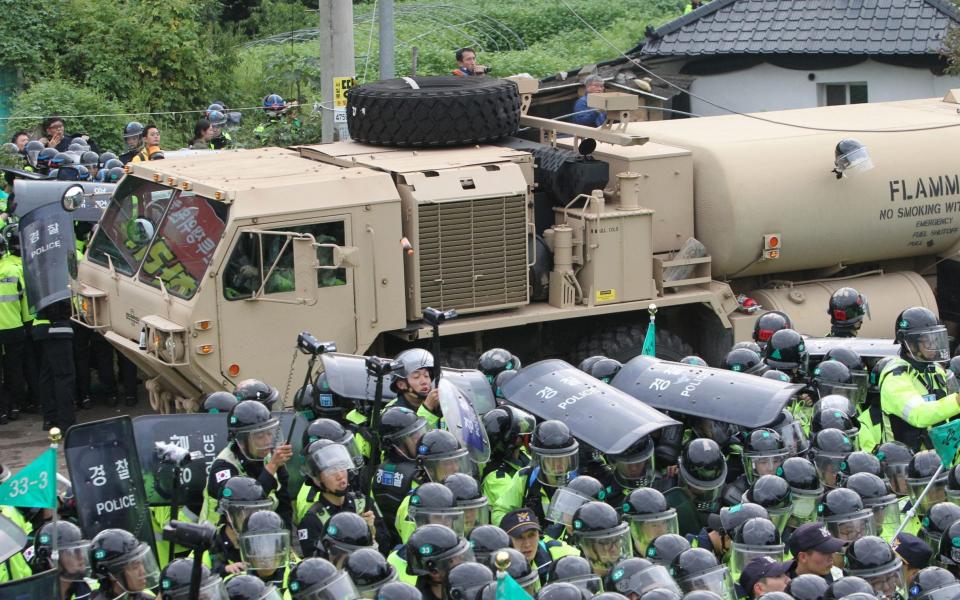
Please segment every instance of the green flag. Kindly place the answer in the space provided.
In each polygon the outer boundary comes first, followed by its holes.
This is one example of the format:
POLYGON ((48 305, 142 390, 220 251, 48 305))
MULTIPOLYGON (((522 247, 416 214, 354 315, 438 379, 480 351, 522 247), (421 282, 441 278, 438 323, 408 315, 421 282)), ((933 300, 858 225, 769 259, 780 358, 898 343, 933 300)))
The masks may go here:
POLYGON ((647 331, 646 332, 642 348, 642 355, 649 356, 655 356, 655 318, 651 316, 647 331))
POLYGON ((495 600, 533 600, 531 596, 507 573, 503 572, 498 578, 496 589, 495 600))
POLYGON ((954 464, 957 451, 960 446, 960 420, 955 420, 938 426, 934 427, 929 430, 931 440, 937 453, 940 457, 945 469, 954 464))
POLYGON ((56 480, 57 466, 56 449, 48 448, 45 452, 0 486, 0 505, 34 508, 57 508, 56 480))

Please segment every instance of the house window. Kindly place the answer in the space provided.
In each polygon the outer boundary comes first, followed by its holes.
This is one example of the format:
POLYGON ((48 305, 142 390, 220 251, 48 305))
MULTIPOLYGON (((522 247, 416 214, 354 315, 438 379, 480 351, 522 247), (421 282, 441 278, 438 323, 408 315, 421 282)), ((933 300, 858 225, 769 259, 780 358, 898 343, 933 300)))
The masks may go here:
POLYGON ((819 84, 819 97, 821 106, 827 106, 866 103, 868 102, 867 83, 829 83, 829 84, 819 84))

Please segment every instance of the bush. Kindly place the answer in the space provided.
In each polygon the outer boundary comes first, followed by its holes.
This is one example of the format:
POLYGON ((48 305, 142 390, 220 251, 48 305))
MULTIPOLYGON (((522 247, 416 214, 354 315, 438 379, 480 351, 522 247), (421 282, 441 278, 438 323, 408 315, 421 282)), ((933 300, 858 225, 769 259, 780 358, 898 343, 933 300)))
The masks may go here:
MULTIPOLYGON (((102 94, 94 89, 59 79, 53 79, 34 84, 14 97, 11 117, 24 117, 58 115, 65 115, 66 133, 87 133, 103 150, 123 148, 122 129, 127 121, 122 117, 89 117, 77 119, 69 118, 70 115, 105 114, 113 114, 125 112, 118 103, 104 98, 102 94)), ((34 119, 27 120, 18 119, 11 121, 10 130, 23 129, 34 132, 37 136, 42 135, 40 128, 40 120, 34 119)))

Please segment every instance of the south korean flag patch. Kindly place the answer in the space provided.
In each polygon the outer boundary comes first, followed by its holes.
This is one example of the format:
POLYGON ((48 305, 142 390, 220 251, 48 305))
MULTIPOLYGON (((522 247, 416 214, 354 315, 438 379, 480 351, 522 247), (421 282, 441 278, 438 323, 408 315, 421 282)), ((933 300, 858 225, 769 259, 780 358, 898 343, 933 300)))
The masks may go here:
POLYGON ((215 479, 217 483, 221 483, 227 480, 231 477, 230 471, 229 469, 225 469, 215 473, 215 479))

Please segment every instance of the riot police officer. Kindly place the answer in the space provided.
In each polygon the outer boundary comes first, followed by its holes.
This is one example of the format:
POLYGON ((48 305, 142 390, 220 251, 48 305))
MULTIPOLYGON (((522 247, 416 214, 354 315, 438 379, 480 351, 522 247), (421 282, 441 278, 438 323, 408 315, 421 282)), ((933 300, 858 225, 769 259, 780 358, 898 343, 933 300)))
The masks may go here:
POLYGON ((623 516, 629 525, 635 553, 639 556, 644 556, 647 548, 651 541, 661 535, 668 533, 679 533, 679 527, 676 510, 668 505, 666 499, 663 494, 654 488, 644 487, 632 490, 623 505, 623 516))
POLYGON ((935 565, 918 570, 908 581, 911 600, 933 600, 937 598, 953 598, 960 594, 960 584, 951 572, 935 565))
POLYGON ((215 391, 205 396, 202 401, 200 411, 207 414, 228 414, 230 411, 238 402, 235 396, 229 392, 223 391, 215 391))
POLYGON ((84 539, 80 528, 68 521, 61 520, 44 524, 34 537, 30 565, 36 574, 51 569, 58 569, 61 590, 64 600, 86 600, 91 594, 91 589, 86 579, 91 574, 90 559, 91 542, 84 539), (54 564, 53 547, 57 547, 58 559, 54 564))
POLYGON ((548 491, 564 485, 577 474, 579 463, 579 444, 565 423, 555 420, 546 420, 536 426, 529 447, 533 456, 531 465, 520 470, 512 477, 510 485, 494 503, 491 516, 492 522, 499 522, 507 512, 523 507, 531 509, 541 523, 545 518, 545 510, 550 498, 548 491))
POLYGON ((933 450, 927 450, 916 453, 907 465, 906 480, 911 499, 916 506, 917 514, 920 519, 927 515, 931 507, 937 503, 946 500, 946 486, 949 474, 941 470, 937 475, 941 462, 939 455, 933 450))
POLYGON ((801 457, 791 457, 786 460, 781 467, 782 477, 790 486, 792 505, 791 512, 788 522, 788 527, 795 529, 801 525, 816 520, 818 499, 823 494, 823 487, 819 479, 816 468, 808 459, 801 457))
POLYGON ((956 393, 948 394, 946 387, 946 374, 938 362, 949 360, 947 332, 932 311, 923 307, 912 307, 901 312, 895 325, 895 339, 900 345, 899 357, 889 362, 882 372, 880 383, 882 410, 891 427, 885 429, 886 442, 893 438, 911 447, 932 447, 925 430, 960 414, 960 396, 956 393))
MULTIPOLYGON (((190 596, 191 581, 195 558, 180 558, 174 560, 164 567, 160 574, 160 582, 161 594, 158 600, 188 600, 190 596)), ((222 598, 226 591, 224 583, 220 576, 212 573, 204 564, 200 566, 200 579, 198 593, 198 598, 222 598)))
POLYGON ((869 312, 869 307, 866 298, 852 287, 844 287, 837 290, 831 295, 827 311, 830 317, 831 328, 828 337, 856 337, 864 318, 869 312))
POLYGON ((399 353, 394 359, 403 366, 395 372, 389 387, 397 394, 397 400, 394 405, 411 409, 427 420, 431 425, 436 426, 440 417, 439 391, 432 386, 439 366, 430 352, 419 348, 412 348, 399 353))
POLYGON ((484 375, 490 385, 494 386, 498 375, 505 371, 518 371, 522 367, 521 360, 507 350, 500 348, 493 348, 480 355, 477 367, 484 375))
POLYGON ((291 562, 296 558, 292 556, 291 548, 290 531, 286 528, 283 520, 276 512, 269 510, 259 510, 249 515, 243 527, 239 540, 240 552, 247 569, 247 574, 255 575, 266 583, 271 584, 281 591, 286 590, 288 586, 289 569, 291 562))
POLYGON ((490 524, 490 516, 489 501, 481 492, 480 487, 475 478, 466 473, 455 473, 446 477, 442 484, 453 492, 457 508, 463 509, 464 535, 468 536, 474 528, 483 525, 490 524))
POLYGON ((864 536, 876 534, 872 511, 864 509, 863 501, 857 493, 849 489, 840 488, 827 491, 821 499, 817 510, 827 529, 833 537, 843 540, 852 541, 864 536))
MULTIPOLYGON (((388 563, 384 555, 372 548, 358 548, 351 552, 344 563, 343 568, 355 585, 360 597, 376 597, 376 592, 380 590, 384 585, 397 580, 398 575, 394 566, 388 563)), ((484 568, 488 573, 488 569, 484 568)))
POLYGON ((498 555, 502 552, 506 554, 508 558, 508 565, 506 571, 517 583, 522 589, 532 596, 535 596, 540 587, 540 580, 537 572, 523 554, 517 550, 512 548, 508 548, 500 550, 491 558, 488 564, 490 568, 499 568, 496 564, 498 555))
POLYGON ((391 406, 384 411, 381 418, 380 434, 384 450, 382 463, 377 466, 372 486, 374 498, 393 537, 393 546, 400 541, 393 528, 399 507, 408 494, 410 489, 415 486, 418 473, 417 448, 421 439, 429 427, 425 419, 417 415, 415 411, 403 406, 391 406))
POLYGON ((769 341, 773 334, 782 329, 792 329, 792 323, 789 317, 786 313, 779 311, 768 311, 759 316, 755 322, 754 326, 753 337, 754 342, 759 345, 762 350, 769 341))
POLYGON ((292 507, 288 489, 288 474, 285 465, 292 455, 292 447, 283 440, 279 419, 273 416, 264 404, 255 400, 243 400, 233 407, 228 416, 228 444, 218 455, 211 465, 204 493, 204 506, 200 516, 202 521, 210 521, 215 500, 220 498, 223 484, 232 477, 240 475, 254 477, 269 495, 277 498, 277 512, 289 523, 292 517, 292 507))
POLYGON ((802 336, 793 329, 786 328, 777 331, 771 335, 767 344, 763 349, 763 360, 767 367, 779 370, 788 374, 794 382, 801 382, 805 378, 808 357, 802 336))
POLYGON ((888 542, 879 537, 868 535, 852 541, 846 548, 844 554, 844 575, 861 577, 871 585, 877 597, 883 600, 898 600, 906 597, 906 587, 903 577, 902 564, 888 542))
POLYGON ((691 548, 682 552, 675 557, 671 565, 671 572, 680 588, 687 593, 696 590, 707 590, 712 592, 725 600, 735 600, 737 596, 735 591, 735 587, 728 567, 721 565, 714 554, 708 550, 700 548, 691 548))
POLYGON ((589 597, 599 593, 602 588, 602 579, 593 572, 588 560, 578 555, 568 555, 553 561, 547 578, 547 582, 565 582, 576 586, 589 597))
POLYGON ((291 600, 306 600, 314 598, 355 598, 359 597, 358 591, 346 571, 339 570, 328 561, 321 558, 308 558, 290 567, 287 590, 291 600))
POLYGON ((91 596, 95 600, 111 600, 122 595, 133 600, 153 598, 150 590, 156 588, 159 583, 159 569, 151 549, 148 545, 139 541, 130 532, 120 529, 105 529, 91 539, 91 566, 93 574, 99 582, 98 590, 91 596))
POLYGON ((330 517, 320 544, 323 556, 338 568, 343 568, 344 563, 351 554, 361 549, 376 549, 373 530, 363 518, 355 513, 347 512, 342 512, 330 517))
POLYGON ((744 495, 744 501, 757 504, 766 510, 769 518, 781 533, 784 530, 792 513, 793 505, 791 488, 789 483, 781 477, 776 475, 763 475, 754 482, 744 495))
POLYGON ((521 469, 529 465, 530 459, 524 448, 536 425, 536 419, 524 410, 508 405, 504 405, 493 409, 483 415, 482 420, 491 448, 491 457, 483 467, 481 483, 484 495, 489 499, 491 503, 495 503, 509 485, 512 477, 521 469))
MULTIPOLYGON (((845 481, 843 486, 857 493, 861 497, 865 509, 873 511, 874 529, 883 539, 890 539, 900 523, 900 509, 897 496, 891 492, 886 483, 878 476, 872 473, 861 472, 850 475, 845 481)), ((960 511, 960 507, 956 508, 960 511)))
POLYGON ((441 523, 455 531, 458 535, 462 535, 464 530, 463 517, 463 509, 457 507, 454 493, 447 487, 442 484, 433 482, 426 482, 410 492, 397 514, 396 528, 402 543, 406 542, 417 527, 431 523, 441 523))
POLYGON ((884 426, 886 421, 883 416, 881 405, 880 388, 879 384, 882 371, 893 358, 885 357, 875 362, 868 375, 868 382, 864 405, 858 407, 857 419, 859 424, 858 445, 861 450, 871 452, 885 439, 884 426))
MULTIPOLYGON (((123 137, 127 150, 118 157, 118 158, 124 166, 134 159, 133 158, 145 152, 143 145, 144 126, 140 122, 132 121, 127 124, 123 130, 123 137)), ((140 159, 146 161, 150 158, 145 155, 140 159)))
POLYGON ((723 487, 726 482, 728 471, 725 457, 718 444, 710 439, 698 438, 690 441, 684 448, 678 460, 679 487, 665 493, 669 504, 677 510, 681 534, 694 534, 707 525, 707 514, 719 511, 719 501, 723 487))
POLYGON ((229 600, 281 600, 281 594, 272 585, 268 585, 258 578, 252 575, 241 574, 231 577, 226 581, 225 586, 229 600))
POLYGON ((816 468, 821 482, 825 488, 831 489, 837 487, 837 477, 841 469, 841 465, 848 454, 853 451, 854 446, 852 440, 842 431, 832 428, 827 428, 816 433, 813 437, 810 453, 812 461, 816 468))
POLYGON ((738 580, 745 567, 754 559, 761 556, 769 557, 779 563, 783 561, 784 555, 784 548, 778 527, 769 519, 755 517, 745 521, 734 530, 732 538, 732 546, 728 563, 733 579, 738 580))
POLYGON ((242 571, 244 567, 240 550, 239 537, 249 516, 255 512, 262 510, 272 510, 275 506, 274 501, 268 497, 258 481, 249 477, 235 476, 225 481, 220 491, 221 495, 216 507, 219 518, 213 545, 209 553, 211 563, 214 570, 219 573, 237 573, 242 571))
POLYGON ((257 379, 247 379, 237 383, 234 390, 234 394, 238 401, 251 400, 255 400, 264 404, 269 410, 273 410, 276 402, 279 398, 279 391, 275 388, 267 383, 257 379))
POLYGON ((922 519, 921 524, 920 537, 932 548, 939 548, 941 537, 948 527, 954 522, 960 519, 960 507, 950 502, 940 502, 933 505, 922 519))
POLYGON ((615 509, 604 502, 592 501, 581 506, 573 515, 573 537, 584 556, 590 563, 594 573, 601 577, 605 576, 616 563, 632 555, 632 544, 629 527, 620 517, 615 509))
POLYGON ((440 600, 443 596, 443 584, 448 574, 453 567, 462 562, 468 562, 473 556, 468 542, 448 527, 438 524, 427 524, 417 529, 410 537, 405 546, 407 574, 418 577, 416 586, 427 600, 433 599, 440 600))
POLYGON ((741 373, 757 375, 762 375, 767 368, 761 359, 760 355, 752 350, 747 348, 736 348, 729 351, 726 355, 722 363, 722 368, 736 372, 741 373))

